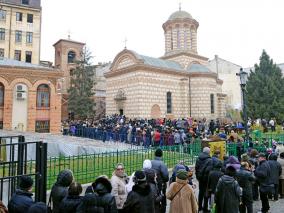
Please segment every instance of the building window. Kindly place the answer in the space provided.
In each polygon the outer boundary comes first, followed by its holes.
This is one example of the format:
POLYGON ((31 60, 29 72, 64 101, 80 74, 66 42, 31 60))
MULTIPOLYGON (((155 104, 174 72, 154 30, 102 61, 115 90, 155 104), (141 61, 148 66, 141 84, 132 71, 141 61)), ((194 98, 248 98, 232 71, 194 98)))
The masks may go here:
POLYGON ((21 51, 19 50, 15 50, 15 57, 14 55, 15 60, 21 61, 21 51))
POLYGON ((184 34, 184 49, 187 49, 187 31, 185 29, 184 34))
POLYGON ((49 133, 50 131, 50 122, 49 120, 45 120, 43 121, 36 121, 35 130, 35 132, 44 133, 49 133))
POLYGON ((4 53, 5 53, 3 48, 0 48, 0 57, 4 57, 4 53))
POLYGON ((171 92, 167 92, 167 113, 172 113, 172 96, 171 92))
POLYGON ((4 105, 4 86, 1 82, 0 84, 0 107, 3 107, 4 105))
POLYGON ((22 31, 18 31, 18 29, 15 33, 15 41, 18 42, 22 42, 22 31))
POLYGON ((190 29, 190 49, 194 48, 193 47, 193 29, 190 29))
POLYGON ((214 105, 214 94, 210 94, 210 100, 211 110, 211 114, 214 114, 215 109, 213 108, 215 108, 214 105))
POLYGON ((22 0, 22 4, 27 5, 29 5, 29 0, 22 0))
POLYGON ((180 32, 181 31, 177 30, 177 48, 180 48, 180 32))
POLYGON ((30 51, 26 51, 26 58, 25 62, 30 63, 32 62, 32 52, 30 51))
POLYGON ((68 54, 68 63, 74 63, 75 61, 75 59, 76 55, 74 51, 69 51, 68 54))
POLYGON ((5 29, 4 28, 0 28, 0 40, 5 40, 5 29))
POLYGON ((41 108, 42 107, 50 107, 50 95, 49 86, 45 84, 40 84, 42 85, 38 86, 37 93, 37 107, 41 108))
POLYGON ((4 10, 0 9, 0 20, 6 20, 6 10, 4 10))
POLYGON ((16 21, 22 22, 22 15, 24 15, 20 12, 16 12, 16 21))
POLYGON ((29 23, 33 23, 33 14, 27 14, 27 22, 29 23))
POLYGON ((27 32, 26 35, 26 43, 30 43, 28 44, 32 43, 33 37, 33 33, 31 32, 27 32))

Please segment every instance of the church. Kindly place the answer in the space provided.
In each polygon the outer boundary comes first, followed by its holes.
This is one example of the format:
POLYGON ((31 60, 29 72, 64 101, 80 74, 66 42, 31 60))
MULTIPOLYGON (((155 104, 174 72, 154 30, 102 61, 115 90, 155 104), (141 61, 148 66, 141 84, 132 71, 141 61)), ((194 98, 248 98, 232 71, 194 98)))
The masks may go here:
POLYGON ((125 49, 117 54, 108 72, 105 73, 106 81, 106 115, 117 114, 122 114, 130 118, 175 118, 192 117, 198 119, 206 118, 208 119, 225 118, 225 113, 226 94, 222 93, 222 87, 223 81, 219 79, 217 73, 209 69, 208 58, 198 54, 197 49, 197 30, 200 24, 189 13, 180 9, 172 14, 162 26, 164 31, 165 41, 165 55, 159 58, 155 58, 143 55, 131 50, 125 49))

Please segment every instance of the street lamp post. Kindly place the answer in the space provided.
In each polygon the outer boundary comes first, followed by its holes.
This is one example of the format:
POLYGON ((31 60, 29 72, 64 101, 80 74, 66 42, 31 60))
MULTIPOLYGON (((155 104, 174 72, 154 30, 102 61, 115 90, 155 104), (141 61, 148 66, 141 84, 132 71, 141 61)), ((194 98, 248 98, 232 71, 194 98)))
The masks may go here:
POLYGON ((244 71, 243 72, 243 68, 240 68, 240 72, 235 75, 238 75, 240 78, 240 83, 242 94, 243 110, 243 116, 245 132, 245 142, 249 142, 249 136, 248 127, 247 125, 248 121, 247 110, 246 99, 245 95, 246 95, 245 91, 246 85, 248 78, 248 73, 244 71))

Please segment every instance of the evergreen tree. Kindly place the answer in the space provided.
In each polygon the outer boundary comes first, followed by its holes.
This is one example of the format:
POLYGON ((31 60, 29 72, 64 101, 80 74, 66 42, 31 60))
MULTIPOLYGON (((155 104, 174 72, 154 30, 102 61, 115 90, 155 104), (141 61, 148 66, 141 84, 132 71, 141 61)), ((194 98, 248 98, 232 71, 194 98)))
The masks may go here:
POLYGON ((278 120, 284 120, 284 81, 281 70, 276 64, 274 64, 272 58, 271 60, 269 56, 264 49, 260 58, 260 63, 254 66, 255 70, 250 73, 247 84, 247 98, 248 112, 248 116, 252 118, 262 118, 269 119, 274 117, 278 120))
POLYGON ((89 52, 86 47, 82 51, 80 59, 76 61, 76 67, 73 71, 70 81, 70 87, 68 91, 69 96, 68 99, 68 110, 74 113, 75 118, 80 119, 85 119, 90 117, 94 115, 93 106, 94 108, 94 102, 92 97, 94 94, 92 89, 94 85, 93 77, 94 75, 94 67, 89 63, 92 57, 90 52, 89 52))

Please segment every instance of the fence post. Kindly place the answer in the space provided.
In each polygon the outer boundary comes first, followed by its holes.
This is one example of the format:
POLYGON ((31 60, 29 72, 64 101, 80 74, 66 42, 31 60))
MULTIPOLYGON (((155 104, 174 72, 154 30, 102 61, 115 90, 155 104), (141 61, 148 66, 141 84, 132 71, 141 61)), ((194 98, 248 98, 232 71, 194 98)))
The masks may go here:
MULTIPOLYGON (((24 156, 25 156, 24 152, 24 148, 25 144, 24 145, 25 139, 26 138, 22 135, 19 135, 18 138, 18 147, 17 162, 18 160, 17 167, 17 175, 20 176, 18 175, 23 175, 24 173, 24 156)), ((17 186, 18 188, 19 186, 19 179, 18 177, 17 186)))
POLYGON ((40 201, 46 203, 46 186, 47 166, 47 143, 39 142, 37 142, 36 145, 36 172, 35 191, 35 201, 38 202, 40 201))

